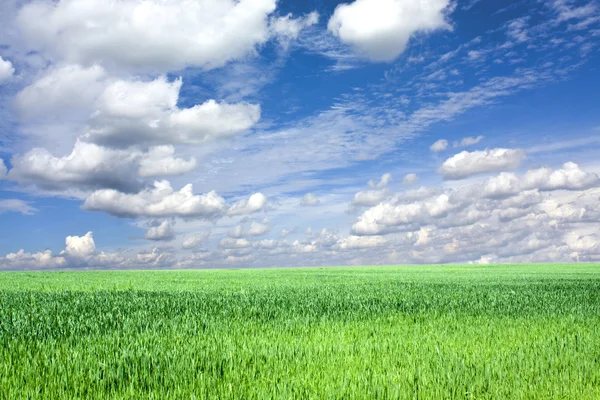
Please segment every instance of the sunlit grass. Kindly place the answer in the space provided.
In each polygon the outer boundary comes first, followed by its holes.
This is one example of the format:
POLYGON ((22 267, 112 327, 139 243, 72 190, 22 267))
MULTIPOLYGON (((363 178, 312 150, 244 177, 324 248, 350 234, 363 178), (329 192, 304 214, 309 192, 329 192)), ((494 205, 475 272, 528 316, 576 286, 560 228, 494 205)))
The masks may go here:
POLYGON ((77 398, 173 398, 299 398, 425 398, 541 398, 600 399, 600 265, 517 265, 513 266, 451 266, 207 271, 158 271, 35 273, 0 273, 0 398, 72 399, 77 398))

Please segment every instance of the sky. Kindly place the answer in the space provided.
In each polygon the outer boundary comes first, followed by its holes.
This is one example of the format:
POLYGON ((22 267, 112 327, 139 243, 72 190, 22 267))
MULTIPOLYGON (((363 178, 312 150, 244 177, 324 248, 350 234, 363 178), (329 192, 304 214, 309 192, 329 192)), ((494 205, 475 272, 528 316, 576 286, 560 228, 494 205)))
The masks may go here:
POLYGON ((220 268, 461 263, 600 262, 600 150, 599 77, 600 2, 593 0, 305 0, 3 0, 0 6, 0 270, 116 268, 220 268))

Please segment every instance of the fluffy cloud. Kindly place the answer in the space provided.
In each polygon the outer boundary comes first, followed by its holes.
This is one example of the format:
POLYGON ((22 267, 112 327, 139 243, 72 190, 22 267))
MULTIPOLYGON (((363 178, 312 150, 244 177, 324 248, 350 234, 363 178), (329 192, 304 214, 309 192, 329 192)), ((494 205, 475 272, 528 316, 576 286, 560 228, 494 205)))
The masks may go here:
POLYGON ((126 192, 137 191, 141 187, 136 177, 137 173, 134 163, 139 156, 139 152, 123 150, 113 150, 89 143, 77 141, 72 151, 68 156, 56 157, 50 154, 46 149, 36 148, 21 156, 15 156, 12 160, 13 167, 8 176, 11 179, 23 184, 33 184, 43 189, 52 190, 87 189, 114 188, 126 192))
POLYGON ((72 257, 79 258, 85 258, 93 255, 96 251, 95 243, 94 241, 92 232, 88 232, 85 236, 80 237, 76 236, 68 236, 65 241, 66 243, 66 247, 63 253, 72 257))
POLYGON ((430 150, 433 152, 440 152, 447 149, 448 145, 448 141, 444 139, 439 139, 441 140, 438 140, 430 146, 430 150))
POLYGON ((527 190, 536 189, 543 191, 560 190, 577 190, 586 189, 597 185, 600 180, 597 174, 589 172, 582 171, 577 164, 570 162, 564 164, 561 169, 554 170, 548 167, 530 170, 526 172, 523 176, 518 176, 513 173, 503 173, 488 180, 484 187, 485 194, 490 197, 501 197, 514 195, 527 190))
POLYGON ((226 201, 214 191, 201 195, 195 195, 191 184, 186 185, 180 191, 174 191, 168 181, 156 181, 152 188, 146 189, 136 194, 127 194, 111 189, 107 189, 96 191, 87 198, 82 208, 86 210, 97 211, 103 211, 119 217, 173 217, 213 219, 224 214, 226 210, 226 201))
POLYGON ((224 138, 244 132, 255 124, 260 118, 260 106, 246 103, 231 104, 210 100, 190 108, 180 109, 177 104, 182 83, 181 79, 170 82, 162 76, 150 82, 120 80, 110 83, 101 94, 96 105, 97 109, 90 123, 90 130, 85 134, 86 140, 107 146, 116 147, 125 147, 133 145, 200 144, 213 139, 224 138))
POLYGON ((316 206, 320 204, 320 200, 317 197, 317 196, 311 193, 308 193, 302 198, 301 205, 306 206, 316 206))
POLYGON ((338 5, 328 24, 328 29, 343 42, 355 48, 358 54, 373 61, 391 61, 398 57, 405 49, 410 39, 415 33, 428 32, 440 29, 452 29, 446 19, 446 15, 450 10, 451 0, 356 0, 352 3, 338 5))
POLYGON ((198 233, 193 236, 188 238, 183 242, 182 247, 184 249, 196 249, 198 248, 210 237, 211 233, 210 231, 206 231, 204 232, 198 233))
POLYGON ((525 152, 517 149, 505 149, 500 148, 496 149, 470 152, 466 151, 461 152, 446 160, 438 170, 446 179, 462 179, 474 175, 483 173, 514 169, 518 168, 525 157, 525 152))
POLYGON ((39 0, 22 6, 18 16, 19 26, 33 48, 41 51, 50 57, 84 65, 98 62, 109 68, 160 72, 182 69, 188 66, 195 66, 208 69, 221 66, 228 62, 254 53, 257 46, 266 42, 269 38, 268 16, 276 9, 276 0, 233 0, 211 1, 174 0, 170 1, 150 0, 141 2, 134 0, 113 1, 91 0, 84 2, 69 0, 51 1, 39 0))
POLYGON ((30 203, 22 200, 16 199, 0 199, 0 214, 7 212, 17 212, 21 213, 25 215, 31 215, 35 214, 38 210, 30 205, 30 203))
POLYGON ((227 214, 231 216, 256 213, 263 210, 267 204, 267 197, 261 193, 255 193, 248 198, 250 199, 239 201, 231 206, 227 213, 227 214))
POLYGON ((392 192, 385 188, 383 189, 373 190, 361 191, 355 194, 352 200, 351 204, 358 207, 371 206, 378 204, 382 201, 392 196, 392 192))
POLYGON ((375 190, 370 190, 360 191, 355 194, 351 202, 351 206, 358 207, 373 206, 392 196, 392 192, 386 188, 389 183, 392 179, 391 173, 382 174, 382 176, 378 182, 370 180, 367 185, 375 190))
POLYGON ((87 68, 77 65, 63 65, 52 67, 37 77, 32 84, 26 87, 18 93, 15 99, 15 104, 21 115, 26 118, 38 118, 43 117, 52 118, 59 115, 63 116, 65 112, 71 113, 75 110, 87 112, 88 108, 93 106, 97 98, 104 88, 106 76, 104 69, 97 65, 87 68), (58 115, 57 109, 61 111, 58 115))
POLYGON ((11 79, 15 71, 15 70, 11 62, 0 57, 0 85, 6 82, 11 79))
MULTIPOLYGON (((600 184, 600 180, 596 174, 582 171, 576 164, 567 163, 560 169, 543 168, 531 170, 520 176, 504 173, 476 184, 454 189, 424 191, 420 197, 399 195, 394 202, 384 202, 365 211, 352 227, 353 234, 361 236, 388 234, 395 232, 417 230, 415 234, 409 233, 409 238, 416 238, 415 246, 427 246, 432 239, 432 231, 439 235, 445 232, 465 232, 466 227, 486 226, 495 227, 505 227, 512 223, 516 230, 518 224, 528 225, 527 231, 535 232, 532 228, 541 225, 557 228, 567 229, 569 224, 600 221, 600 210, 597 203, 598 193, 596 187, 600 184)), ((445 242, 450 250, 456 247, 456 243, 445 242)), ((507 235, 512 231, 506 230, 507 235)))
POLYGON ((0 269, 46 269, 59 268, 108 267, 112 268, 122 266, 127 262, 130 266, 132 260, 128 260, 120 254, 114 253, 108 253, 97 251, 92 232, 89 232, 83 236, 68 236, 65 240, 65 249, 55 256, 50 250, 36 253, 26 253, 23 249, 15 253, 9 253, 4 257, 0 257, 0 269))
POLYGON ((264 235, 270 231, 270 225, 269 220, 266 219, 261 222, 259 222, 253 221, 247 231, 248 236, 260 236, 264 235))
POLYGON ((15 253, 9 253, 4 257, 0 257, 0 268, 5 269, 36 269, 57 268, 66 266, 67 262, 64 257, 54 256, 50 250, 36 253, 27 253, 22 249, 15 253))
POLYGON ((240 238, 248 236, 261 236, 267 234, 270 230, 270 223, 268 219, 264 219, 262 222, 252 221, 249 227, 245 227, 241 225, 236 226, 236 227, 228 232, 228 236, 231 238, 240 238))
POLYGON ((146 239, 156 241, 172 241, 175 237, 175 233, 171 224, 169 221, 164 221, 159 224, 154 226, 151 226, 146 233, 144 237, 146 239))
POLYGON ((139 175, 143 177, 155 177, 175 175, 180 175, 193 170, 196 166, 196 160, 193 156, 187 161, 183 159, 174 157, 175 150, 173 146, 158 146, 150 149, 148 153, 140 160, 139 175))

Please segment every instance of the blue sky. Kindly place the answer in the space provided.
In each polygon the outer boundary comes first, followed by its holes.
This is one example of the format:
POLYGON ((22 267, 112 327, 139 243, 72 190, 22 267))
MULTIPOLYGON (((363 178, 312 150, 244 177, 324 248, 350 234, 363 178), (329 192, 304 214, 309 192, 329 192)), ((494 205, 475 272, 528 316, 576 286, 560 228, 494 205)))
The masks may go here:
POLYGON ((600 121, 598 117, 600 3, 588 0, 509 1, 397 0, 313 1, 231 0, 7 1, 0 10, 0 269, 254 267, 357 264, 600 261, 600 161, 600 121))

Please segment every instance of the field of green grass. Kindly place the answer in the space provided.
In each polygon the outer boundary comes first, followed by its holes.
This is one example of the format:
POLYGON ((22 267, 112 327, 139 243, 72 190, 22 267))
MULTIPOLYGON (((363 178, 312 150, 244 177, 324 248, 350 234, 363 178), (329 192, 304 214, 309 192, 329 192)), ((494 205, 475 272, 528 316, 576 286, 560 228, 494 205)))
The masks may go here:
POLYGON ((323 399, 600 399, 600 265, 567 265, 437 266, 189 271, 128 271, 0 273, 0 399, 264 399, 268 398, 323 399))

